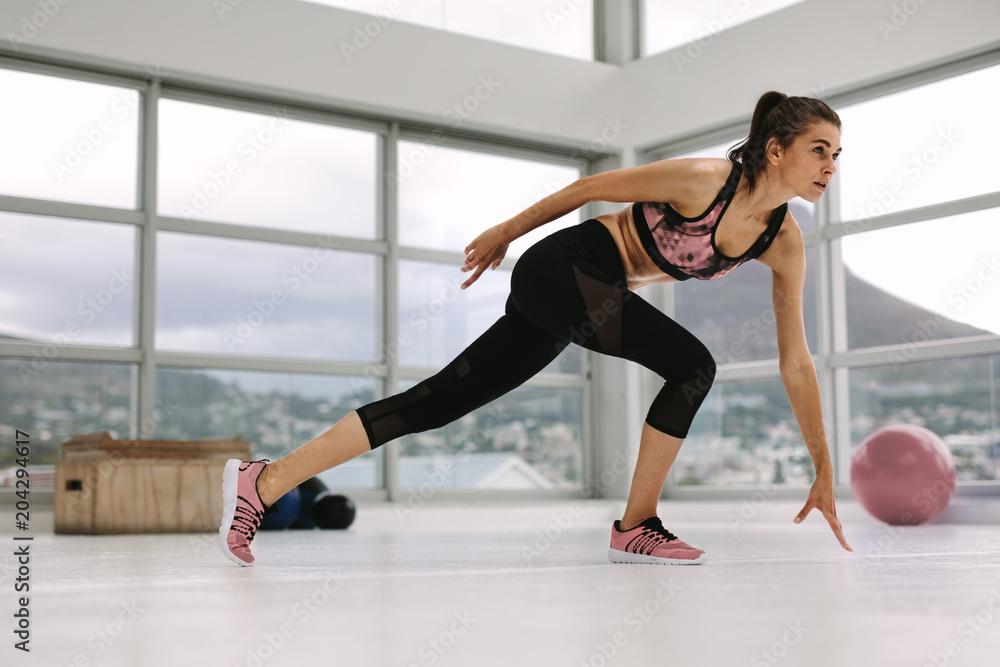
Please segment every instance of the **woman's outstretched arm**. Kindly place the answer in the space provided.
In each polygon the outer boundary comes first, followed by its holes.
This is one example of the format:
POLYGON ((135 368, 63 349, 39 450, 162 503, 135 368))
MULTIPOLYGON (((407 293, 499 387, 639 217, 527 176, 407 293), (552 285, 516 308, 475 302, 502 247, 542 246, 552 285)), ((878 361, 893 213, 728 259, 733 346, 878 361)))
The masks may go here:
POLYGON ((778 237, 762 258, 772 269, 772 296, 776 322, 780 375, 803 438, 814 464, 816 476, 804 507, 795 518, 796 523, 802 522, 812 509, 820 510, 844 549, 853 551, 846 541, 836 511, 834 499, 833 467, 825 433, 817 375, 807 343, 803 319, 803 295, 806 266, 804 245, 800 230, 789 214, 778 237))
POLYGON ((533 230, 565 215, 592 201, 621 202, 654 201, 674 204, 712 183, 717 175, 708 160, 697 158, 682 158, 662 160, 645 165, 612 170, 582 177, 560 190, 542 199, 510 219, 486 230, 470 243, 465 250, 467 256, 461 271, 476 271, 460 288, 465 289, 476 281, 487 268, 497 269, 511 242, 533 230))

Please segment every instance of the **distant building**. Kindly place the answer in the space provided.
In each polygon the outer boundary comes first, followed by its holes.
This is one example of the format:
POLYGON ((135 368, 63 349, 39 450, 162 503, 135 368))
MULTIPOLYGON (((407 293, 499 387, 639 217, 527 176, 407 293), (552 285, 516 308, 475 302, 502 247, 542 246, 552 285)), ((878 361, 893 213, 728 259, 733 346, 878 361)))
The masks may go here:
MULTIPOLYGON (((458 455, 406 456, 399 458, 399 488, 417 488, 428 485, 433 488, 488 489, 551 489, 555 486, 518 455, 507 452, 488 452, 458 455)), ((331 489, 370 488, 375 484, 375 459, 359 457, 319 474, 319 478, 331 489)))

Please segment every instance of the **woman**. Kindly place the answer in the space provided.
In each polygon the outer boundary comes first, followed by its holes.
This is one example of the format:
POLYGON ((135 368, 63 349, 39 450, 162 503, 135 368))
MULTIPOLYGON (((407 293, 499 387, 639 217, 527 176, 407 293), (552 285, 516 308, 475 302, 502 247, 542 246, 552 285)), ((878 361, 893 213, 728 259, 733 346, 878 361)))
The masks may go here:
POLYGON ((546 367, 571 341, 591 350, 635 361, 660 374, 666 382, 650 407, 642 430, 638 457, 624 516, 613 524, 608 555, 612 562, 698 564, 706 555, 665 529, 657 515, 657 502, 668 472, 715 375, 715 364, 706 347, 690 333, 632 291, 645 284, 720 277, 753 258, 771 268, 781 377, 817 473, 797 524, 814 508, 821 511, 843 547, 850 551, 834 509, 833 469, 824 434, 818 385, 804 330, 802 304, 806 262, 801 230, 785 204, 795 196, 815 203, 829 185, 840 150, 841 122, 836 113, 822 101, 770 91, 757 101, 748 138, 723 159, 673 159, 584 177, 501 224, 488 229, 469 244, 462 272, 475 271, 461 287, 470 287, 488 267, 496 270, 512 240, 591 201, 636 202, 615 214, 605 214, 552 234, 529 248, 515 263, 504 315, 439 373, 402 393, 363 406, 305 445, 273 463, 228 461, 224 474, 224 508, 220 539, 224 554, 239 565, 252 565, 250 544, 268 506, 304 480, 401 436, 440 427, 512 390, 546 367))

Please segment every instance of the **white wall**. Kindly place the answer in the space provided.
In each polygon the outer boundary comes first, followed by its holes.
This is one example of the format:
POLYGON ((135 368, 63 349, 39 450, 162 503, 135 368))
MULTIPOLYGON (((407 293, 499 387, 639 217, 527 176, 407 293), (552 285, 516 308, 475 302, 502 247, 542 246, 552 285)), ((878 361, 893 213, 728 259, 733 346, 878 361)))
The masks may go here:
MULTIPOLYGON (((759 95, 772 88, 790 95, 825 97, 865 83, 908 72, 962 54, 1000 46, 1000 2, 989 0, 810 0, 708 37, 699 45, 680 48, 628 64, 622 71, 629 100, 626 114, 632 130, 625 140, 637 146, 680 138, 697 130, 748 119, 759 95)), ((733 1, 734 14, 742 2, 733 1)))
MULTIPOLYGON (((353 42, 356 29, 375 20, 371 16, 295 0, 218 0, 239 5, 220 16, 210 0, 5 0, 0 5, 0 50, 64 54, 68 58, 118 62, 204 81, 221 80, 299 94, 349 108, 444 124, 443 112, 475 92, 482 76, 500 84, 462 126, 516 136, 582 146, 597 138, 616 115, 626 127, 613 146, 639 146, 675 138, 725 122, 747 118, 759 93, 773 87, 789 94, 822 95, 1000 42, 1000 3, 992 0, 811 0, 706 38, 702 46, 681 48, 620 67, 566 58, 398 22, 389 22, 350 63, 341 52, 341 42, 353 42), (900 28, 885 35, 878 22, 890 25, 895 17, 900 28), (695 58, 678 66, 677 55, 695 58)), ((734 14, 743 3, 733 1, 734 14)))
POLYGON ((477 91, 481 77, 499 84, 461 127, 472 130, 482 128, 579 146, 580 140, 600 135, 602 120, 618 102, 610 92, 616 88, 617 66, 571 59, 395 21, 383 26, 372 16, 294 0, 218 0, 240 4, 220 18, 211 0, 3 0, 0 7, 0 49, 11 50, 10 32, 21 35, 42 1, 59 10, 26 44, 13 40, 22 51, 52 49, 93 58, 154 67, 203 79, 220 79, 303 94, 347 107, 447 125, 443 113, 477 91), (375 38, 348 62, 340 43, 354 43, 357 30, 371 22, 375 38))

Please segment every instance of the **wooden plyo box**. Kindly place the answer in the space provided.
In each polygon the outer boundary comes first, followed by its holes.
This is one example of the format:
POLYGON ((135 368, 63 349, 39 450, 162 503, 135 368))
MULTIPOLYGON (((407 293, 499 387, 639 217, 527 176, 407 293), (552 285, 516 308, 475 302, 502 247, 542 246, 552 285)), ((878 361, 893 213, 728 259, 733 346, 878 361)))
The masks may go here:
POLYGON ((60 534, 100 534, 202 532, 217 531, 222 517, 222 475, 226 459, 250 460, 250 444, 237 436, 196 441, 117 440, 103 432, 89 435, 74 436, 62 445, 61 457, 56 463, 54 531, 60 534))

